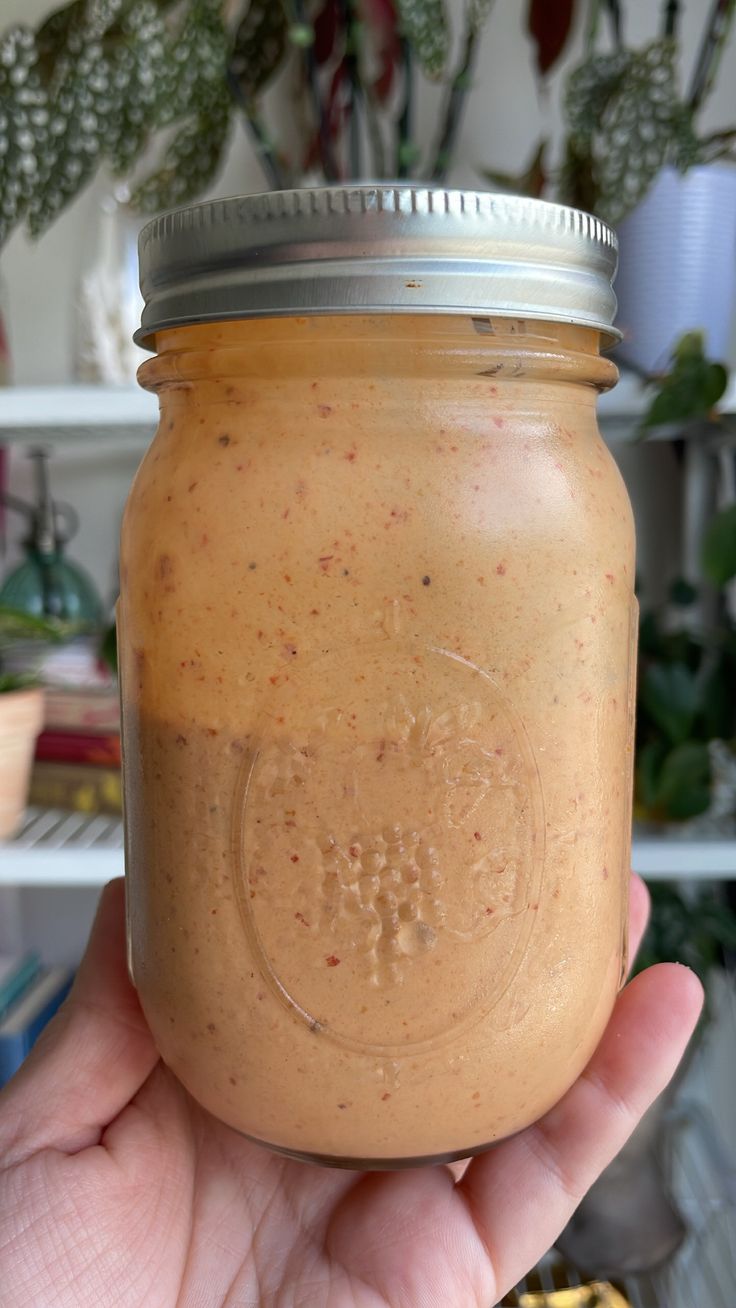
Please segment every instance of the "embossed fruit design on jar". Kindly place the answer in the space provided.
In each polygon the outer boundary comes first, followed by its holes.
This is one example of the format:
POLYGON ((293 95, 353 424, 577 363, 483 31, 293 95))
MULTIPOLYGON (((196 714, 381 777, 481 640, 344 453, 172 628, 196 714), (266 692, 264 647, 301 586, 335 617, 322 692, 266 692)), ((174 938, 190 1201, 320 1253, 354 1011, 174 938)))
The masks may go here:
POLYGON ((403 187, 305 191, 210 203, 155 220, 142 234, 143 340, 156 351, 139 378, 160 395, 161 426, 132 487, 122 532, 120 621, 130 969, 163 1058, 199 1103, 248 1136, 290 1154, 350 1166, 398 1166, 464 1156, 532 1122, 560 1097, 586 1064, 608 1020, 624 967, 629 849, 635 613, 632 519, 624 486, 596 428, 595 395, 615 381, 615 369, 598 351, 612 339, 614 238, 597 220, 557 206, 505 197, 403 187))

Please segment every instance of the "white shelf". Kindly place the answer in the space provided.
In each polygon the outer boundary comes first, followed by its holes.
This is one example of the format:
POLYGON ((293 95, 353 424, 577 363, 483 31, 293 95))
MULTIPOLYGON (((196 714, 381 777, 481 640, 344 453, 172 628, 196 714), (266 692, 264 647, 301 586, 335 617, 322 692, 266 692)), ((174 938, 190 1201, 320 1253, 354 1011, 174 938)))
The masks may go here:
MULTIPOLYGON (((134 386, 124 387, 67 385, 63 386, 11 387, 0 389, 0 442, 13 442, 107 439, 112 435, 124 436, 138 441, 150 439, 157 425, 158 407, 156 396, 134 386)), ((614 390, 603 395, 599 402, 599 414, 604 433, 615 429, 617 436, 629 429, 641 415, 647 403, 647 393, 639 379, 625 370, 614 390)), ((725 412, 736 412, 736 378, 719 407, 725 412)))
POLYGON ((19 833, 12 841, 0 845, 0 885, 31 886, 102 886, 111 878, 122 874, 124 870, 123 834, 121 818, 107 815, 91 815, 54 810, 29 809, 19 833))
MULTIPOLYGON (((122 875, 124 870, 123 834, 121 820, 115 817, 30 809, 19 833, 14 840, 0 846, 0 885, 31 886, 101 886, 112 877, 122 875)), ((736 840, 701 839, 697 840, 657 837, 636 837, 633 844, 632 859, 634 870, 650 880, 736 880, 736 840)))
POLYGON ((0 441, 9 443, 39 441, 107 439, 111 436, 121 436, 138 440, 150 440, 158 421, 158 403, 155 396, 137 387, 121 387, 69 385, 65 386, 12 387, 0 389, 0 441))
POLYGON ((634 870, 649 879, 693 879, 736 880, 736 839, 701 838, 701 839, 644 836, 633 839, 632 860, 634 870))

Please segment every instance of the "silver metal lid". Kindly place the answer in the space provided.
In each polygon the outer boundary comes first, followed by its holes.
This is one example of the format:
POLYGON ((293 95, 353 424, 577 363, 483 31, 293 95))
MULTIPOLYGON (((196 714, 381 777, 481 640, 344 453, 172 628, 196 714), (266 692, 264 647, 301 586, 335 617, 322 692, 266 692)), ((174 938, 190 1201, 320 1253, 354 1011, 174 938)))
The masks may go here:
POLYGON ((597 218, 578 210, 523 197, 404 184, 358 184, 266 193, 210 201, 162 214, 144 227, 139 238, 140 280, 145 303, 137 342, 152 349, 154 332, 179 325, 249 317, 299 316, 307 314, 455 313, 510 316, 569 322, 601 330, 610 344, 620 337, 612 326, 617 306, 612 286, 617 260, 616 234, 597 218))

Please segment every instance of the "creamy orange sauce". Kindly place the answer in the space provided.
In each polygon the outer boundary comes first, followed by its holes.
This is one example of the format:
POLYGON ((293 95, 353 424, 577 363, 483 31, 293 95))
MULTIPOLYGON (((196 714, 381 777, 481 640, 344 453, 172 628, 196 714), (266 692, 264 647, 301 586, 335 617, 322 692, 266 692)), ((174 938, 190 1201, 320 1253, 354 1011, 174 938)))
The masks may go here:
POLYGON ((634 546, 630 506, 620 477, 596 430, 595 393, 616 376, 589 330, 557 325, 467 319, 388 317, 249 321, 162 333, 141 380, 161 392, 161 425, 131 491, 123 529, 120 620, 131 971, 163 1057, 199 1102, 234 1127, 277 1148, 326 1159, 390 1163, 467 1153, 527 1125, 556 1101, 585 1066, 606 1024, 620 980, 629 861, 634 546))

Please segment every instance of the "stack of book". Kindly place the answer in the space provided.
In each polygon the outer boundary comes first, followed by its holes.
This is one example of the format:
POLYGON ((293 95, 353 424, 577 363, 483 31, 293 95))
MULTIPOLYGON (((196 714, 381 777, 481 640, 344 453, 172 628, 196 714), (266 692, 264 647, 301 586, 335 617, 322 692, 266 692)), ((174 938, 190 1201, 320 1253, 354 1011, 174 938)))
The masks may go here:
POLYGON ((122 807, 120 765, 120 717, 117 687, 49 687, 46 691, 45 727, 38 739, 30 793, 30 803, 42 807, 64 808, 89 813, 101 812, 119 814, 122 807))
POLYGON ((4 1085, 18 1069, 40 1033, 66 997, 73 978, 72 969, 65 967, 43 967, 37 955, 31 953, 22 955, 0 955, 0 1088, 4 1085))

